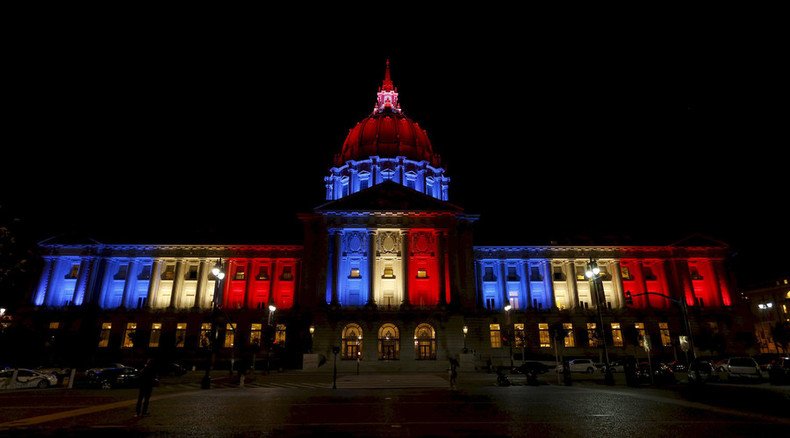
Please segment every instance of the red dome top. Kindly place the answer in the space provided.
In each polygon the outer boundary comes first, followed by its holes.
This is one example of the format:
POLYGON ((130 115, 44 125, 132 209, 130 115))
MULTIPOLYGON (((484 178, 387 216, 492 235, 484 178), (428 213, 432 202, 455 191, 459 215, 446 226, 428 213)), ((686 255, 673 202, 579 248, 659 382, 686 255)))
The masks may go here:
POLYGON ((336 164, 340 165, 350 160, 363 160, 375 155, 384 158, 393 158, 397 156, 402 156, 417 161, 425 160, 435 166, 439 167, 439 157, 433 153, 431 143, 425 130, 421 128, 418 124, 400 113, 386 111, 384 112, 376 113, 364 119, 351 129, 343 145, 342 152, 336 159, 336 164))
POLYGON ((367 159, 371 156, 378 156, 382 158, 393 158, 401 156, 417 161, 427 161, 437 168, 440 164, 439 156, 433 153, 431 143, 425 130, 421 128, 418 124, 402 114, 398 100, 398 93, 390 78, 389 60, 387 60, 385 78, 377 94, 377 103, 372 114, 361 121, 349 131, 342 148, 342 152, 335 159, 338 166, 350 160, 362 160, 367 159))

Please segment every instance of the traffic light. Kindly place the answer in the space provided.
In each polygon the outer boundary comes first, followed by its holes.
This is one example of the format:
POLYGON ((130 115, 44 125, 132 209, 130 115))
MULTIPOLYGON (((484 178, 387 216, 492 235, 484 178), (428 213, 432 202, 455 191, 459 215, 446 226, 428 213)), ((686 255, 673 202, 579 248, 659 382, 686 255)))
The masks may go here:
POLYGON ((628 305, 633 305, 633 301, 631 292, 630 291, 626 291, 625 294, 625 304, 628 305))

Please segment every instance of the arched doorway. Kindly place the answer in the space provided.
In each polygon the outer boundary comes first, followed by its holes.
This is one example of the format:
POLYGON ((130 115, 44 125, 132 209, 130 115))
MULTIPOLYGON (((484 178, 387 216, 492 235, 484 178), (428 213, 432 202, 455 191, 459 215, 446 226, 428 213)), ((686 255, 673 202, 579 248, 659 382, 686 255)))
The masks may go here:
POLYGON ((352 323, 345 326, 342 332, 342 359, 349 359, 353 360, 361 358, 362 336, 362 329, 358 324, 352 323))
POLYGON ((433 327, 426 323, 422 323, 416 329, 414 338, 415 342, 416 356, 417 360, 436 360, 436 346, 435 331, 433 327))
POLYGON ((379 360, 399 360, 399 349, 400 345, 399 332, 398 328, 394 324, 388 323, 381 326, 378 333, 379 340, 378 344, 379 356, 379 360))

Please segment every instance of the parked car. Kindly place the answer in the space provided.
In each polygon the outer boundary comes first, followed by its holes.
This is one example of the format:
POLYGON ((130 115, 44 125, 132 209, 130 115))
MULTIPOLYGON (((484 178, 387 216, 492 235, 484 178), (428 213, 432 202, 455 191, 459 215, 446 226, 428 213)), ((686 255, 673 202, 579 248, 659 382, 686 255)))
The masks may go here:
POLYGON ((688 369, 687 379, 689 383, 704 383, 718 380, 718 375, 710 361, 696 359, 698 360, 693 360, 688 369))
MULTIPOLYGON (((569 367, 571 372, 575 372, 594 373, 596 369, 600 368, 600 365, 595 363, 592 359, 574 359, 569 361, 568 360, 569 367)), ((562 372, 564 367, 560 364, 557 368, 557 372, 562 372)))
POLYGON ((96 371, 88 376, 88 382, 90 386, 98 387, 104 389, 108 389, 122 387, 133 387, 137 386, 140 378, 140 373, 137 369, 129 367, 122 367, 118 368, 107 368, 96 371))
POLYGON ((723 367, 729 378, 743 378, 762 379, 762 375, 758 364, 753 358, 747 357, 734 357, 727 359, 723 367))
POLYGON ((16 370, 12 369, 7 369, 0 372, 0 388, 39 388, 43 389, 57 384, 57 379, 54 375, 41 373, 31 370, 21 368, 16 370), (16 382, 12 380, 16 371, 16 382))
MULTIPOLYGON (((614 372, 620 373, 624 372, 624 362, 622 361, 611 361, 609 366, 610 366, 611 371, 614 372)), ((601 369, 602 372, 605 372, 605 364, 601 369)))
POLYGON ((538 374, 542 374, 548 372, 550 368, 543 363, 535 361, 527 361, 515 368, 518 373, 525 374, 531 373, 538 374))
POLYGON ((781 357, 775 360, 770 365, 768 372, 770 383, 775 385, 786 384, 790 384, 790 357, 781 357))
POLYGON ((161 376, 181 376, 187 373, 187 369, 182 364, 174 362, 169 362, 158 368, 158 374, 161 376))
POLYGON ((91 377, 90 376, 96 373, 106 369, 123 368, 127 368, 127 366, 123 364, 119 363, 113 363, 111 364, 106 365, 108 366, 98 367, 93 368, 85 370, 85 375, 89 378, 91 377))
POLYGON ((659 363, 652 364, 652 370, 650 362, 640 362, 636 368, 636 372, 639 383, 652 383, 658 385, 675 383, 675 379, 674 372, 667 364, 659 363), (651 371, 652 373, 652 380, 651 377, 651 371))
POLYGON ((676 360, 665 364, 670 368, 671 368, 673 372, 678 373, 682 373, 687 371, 687 367, 685 363, 684 363, 680 361, 676 360))

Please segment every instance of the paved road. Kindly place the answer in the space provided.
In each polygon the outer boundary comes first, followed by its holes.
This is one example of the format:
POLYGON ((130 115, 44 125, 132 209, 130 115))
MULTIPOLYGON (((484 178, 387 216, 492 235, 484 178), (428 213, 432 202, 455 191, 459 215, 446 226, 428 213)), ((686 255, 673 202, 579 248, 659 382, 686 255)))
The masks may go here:
MULTIPOLYGON (((388 436, 524 436, 538 434, 549 436, 694 436, 783 436, 790 425, 790 399, 781 391, 723 385, 692 392, 683 387, 667 389, 608 387, 592 382, 582 382, 569 387, 555 385, 495 387, 489 374, 463 374, 459 391, 449 391, 446 380, 437 375, 346 376, 339 380, 337 390, 321 387, 229 387, 203 391, 191 388, 192 381, 157 388, 152 403, 152 416, 133 418, 136 391, 132 390, 75 390, 17 391, 0 394, 0 434, 15 436, 43 435, 47 436, 131 436, 160 434, 182 436, 388 436), (420 381, 424 387, 402 387, 406 382, 414 386, 420 381)), ((267 376, 259 384, 327 384, 327 375, 267 376)))

